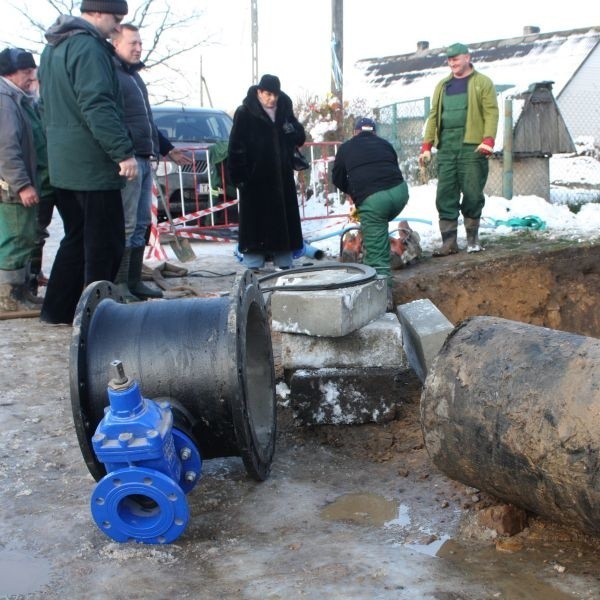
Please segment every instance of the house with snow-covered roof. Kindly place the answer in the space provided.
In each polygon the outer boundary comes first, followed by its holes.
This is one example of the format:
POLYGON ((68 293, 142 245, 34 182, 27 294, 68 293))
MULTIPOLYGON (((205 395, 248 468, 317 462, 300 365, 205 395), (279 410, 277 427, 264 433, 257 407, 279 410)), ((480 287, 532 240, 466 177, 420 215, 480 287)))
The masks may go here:
MULTIPOLYGON (((600 145, 600 48, 600 26, 541 34, 538 27, 524 27, 523 36, 468 44, 475 68, 490 77, 499 91, 509 90, 520 93, 528 89, 533 82, 553 81, 553 93, 566 124, 572 136, 593 136, 600 145)), ((363 81, 362 90, 370 106, 378 107, 431 96, 435 85, 449 73, 445 48, 429 49, 429 42, 419 42, 414 53, 376 58, 362 59, 355 64, 356 73, 363 81)))
MULTIPOLYGON (((549 159, 552 155, 574 151, 573 139, 600 148, 600 26, 542 34, 537 27, 526 27, 520 37, 468 44, 475 68, 492 79, 499 94, 500 122, 496 142, 496 158, 500 159, 504 149, 506 104, 510 101, 515 136, 511 148, 516 159, 514 164, 515 188, 519 194, 535 194, 549 199, 551 183, 549 159)), ((418 42, 415 53, 359 60, 352 75, 359 78, 361 93, 378 117, 383 136, 395 142, 400 156, 408 161, 418 153, 424 121, 429 111, 429 101, 436 84, 450 73, 444 48, 429 49, 429 42, 418 42)), ((502 160, 497 160, 491 167, 486 193, 495 194, 501 190, 503 181, 502 160)))

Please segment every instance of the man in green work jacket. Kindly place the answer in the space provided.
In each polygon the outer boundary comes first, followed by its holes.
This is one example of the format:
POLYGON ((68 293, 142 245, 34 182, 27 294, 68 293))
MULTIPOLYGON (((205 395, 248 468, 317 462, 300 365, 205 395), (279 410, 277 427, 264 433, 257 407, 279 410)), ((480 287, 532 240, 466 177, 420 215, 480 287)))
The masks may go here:
POLYGON ((126 181, 138 177, 133 145, 123 121, 123 109, 120 88, 113 61, 114 47, 106 40, 120 28, 120 23, 129 10, 126 0, 84 0, 81 4, 81 18, 62 14, 46 33, 47 44, 41 56, 39 75, 43 116, 48 142, 48 161, 50 181, 56 190, 56 205, 65 227, 65 236, 62 240, 50 274, 40 318, 44 322, 55 324, 72 323, 77 303, 85 285, 100 280, 113 281, 122 258, 125 243, 124 222, 121 193, 126 181))
POLYGON ((474 69, 468 48, 464 44, 456 43, 448 47, 446 53, 451 74, 438 83, 434 91, 431 108, 426 124, 419 162, 421 167, 430 160, 432 147, 437 147, 438 179, 436 199, 442 243, 442 247, 434 249, 433 256, 445 256, 458 252, 457 231, 459 213, 463 214, 467 240, 467 252, 477 252, 483 249, 480 244, 478 235, 481 215, 485 200, 483 192, 488 176, 488 157, 492 154, 496 135, 499 115, 496 93, 492 80, 474 69))

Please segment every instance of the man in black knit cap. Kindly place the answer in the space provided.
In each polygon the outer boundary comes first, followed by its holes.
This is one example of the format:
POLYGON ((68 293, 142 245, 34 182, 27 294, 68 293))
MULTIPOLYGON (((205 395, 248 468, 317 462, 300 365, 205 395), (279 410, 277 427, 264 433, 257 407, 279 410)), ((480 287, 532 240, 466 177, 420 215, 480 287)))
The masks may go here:
POLYGON ((39 75, 43 115, 48 141, 48 157, 50 180, 56 191, 56 206, 64 222, 65 234, 56 256, 49 279, 40 319, 51 324, 72 323, 76 307, 84 286, 99 280, 113 280, 117 272, 124 250, 124 230, 121 191, 127 180, 137 177, 137 166, 132 143, 124 126, 119 84, 113 61, 114 48, 106 40, 120 28, 120 23, 129 10, 125 0, 83 0, 81 7, 82 17, 61 15, 46 33, 48 43, 41 56, 39 75))

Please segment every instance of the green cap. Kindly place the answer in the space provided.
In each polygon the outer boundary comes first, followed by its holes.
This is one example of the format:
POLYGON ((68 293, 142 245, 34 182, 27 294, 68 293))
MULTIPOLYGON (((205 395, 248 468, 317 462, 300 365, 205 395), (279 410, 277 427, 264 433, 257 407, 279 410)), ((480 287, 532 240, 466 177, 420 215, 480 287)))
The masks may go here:
POLYGON ((469 50, 467 46, 463 44, 459 43, 454 43, 447 48, 446 53, 446 57, 451 58, 463 54, 469 54, 469 50))

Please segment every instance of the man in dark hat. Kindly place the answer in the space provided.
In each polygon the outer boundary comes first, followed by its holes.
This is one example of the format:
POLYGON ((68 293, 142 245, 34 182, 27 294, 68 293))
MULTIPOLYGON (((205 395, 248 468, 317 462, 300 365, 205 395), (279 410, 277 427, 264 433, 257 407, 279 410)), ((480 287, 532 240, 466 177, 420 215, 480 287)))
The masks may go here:
POLYGON ((228 166, 231 180, 240 191, 239 216, 239 250, 243 255, 243 264, 249 268, 257 270, 263 267, 266 260, 272 260, 280 268, 292 267, 293 252, 304 247, 292 161, 295 148, 305 144, 305 131, 294 115, 292 101, 281 89, 280 81, 277 76, 267 74, 262 76, 258 84, 251 86, 242 104, 236 111, 229 141, 228 166))
POLYGON ((436 204, 439 215, 439 224, 443 245, 433 251, 433 256, 446 256, 458 252, 457 231, 459 213, 463 214, 467 240, 467 252, 477 252, 482 250, 478 236, 480 219, 485 200, 483 192, 488 176, 488 158, 493 151, 499 116, 496 92, 492 80, 474 69, 468 47, 458 42, 447 47, 446 54, 451 74, 438 83, 434 91, 419 160, 422 167, 431 159, 431 149, 437 146, 438 180, 436 204))
POLYGON ((379 276, 386 279, 388 286, 388 310, 393 310, 392 286, 393 282, 390 261, 389 223, 402 211, 408 201, 409 196, 408 187, 399 168, 396 151, 388 141, 376 135, 376 124, 371 118, 361 118, 356 121, 354 128, 354 136, 339 147, 334 162, 332 173, 332 179, 337 188, 349 195, 357 209, 363 239, 364 263, 374 268, 379 276))
POLYGON ((37 239, 37 208, 40 198, 39 172, 36 147, 45 144, 42 126, 34 106, 31 90, 36 81, 36 64, 32 53, 19 48, 6 48, 0 54, 0 312, 4 315, 22 315, 23 311, 39 314, 39 306, 29 293, 26 283, 28 264, 37 239))
POLYGON ((39 73, 44 120, 48 139, 50 183, 56 188, 57 207, 65 225, 65 236, 62 240, 51 271, 40 320, 50 323, 71 323, 82 289, 89 283, 100 280, 113 281, 120 264, 124 247, 124 226, 121 192, 126 180, 137 177, 137 165, 132 142, 124 125, 119 84, 113 61, 114 48, 106 40, 120 28, 120 23, 129 10, 125 0, 84 0, 81 4, 81 18, 62 14, 46 33, 48 43, 42 54, 39 73))

